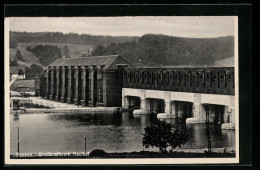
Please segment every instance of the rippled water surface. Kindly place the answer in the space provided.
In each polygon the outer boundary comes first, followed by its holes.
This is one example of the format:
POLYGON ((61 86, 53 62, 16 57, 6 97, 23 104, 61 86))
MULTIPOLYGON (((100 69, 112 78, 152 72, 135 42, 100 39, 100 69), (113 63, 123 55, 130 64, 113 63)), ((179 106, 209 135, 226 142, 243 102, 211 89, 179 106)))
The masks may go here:
MULTIPOLYGON (((140 151, 144 149, 142 145, 142 135, 145 127, 150 125, 156 118, 154 116, 144 115, 133 116, 133 114, 126 112, 119 114, 106 114, 100 113, 86 114, 53 113, 31 114, 21 114, 18 116, 11 114, 11 154, 16 153, 17 143, 17 130, 19 125, 20 133, 20 153, 56 152, 84 152, 85 148, 85 137, 87 137, 86 147, 88 152, 94 149, 102 149, 108 152, 121 152, 140 151)), ((190 135, 190 140, 185 144, 184 148, 203 148, 207 147, 207 143, 206 128, 205 124, 185 124, 185 121, 172 119, 169 121, 180 129, 184 130, 190 135)), ((235 130, 221 130, 219 125, 211 125, 212 147, 235 147, 235 130)))

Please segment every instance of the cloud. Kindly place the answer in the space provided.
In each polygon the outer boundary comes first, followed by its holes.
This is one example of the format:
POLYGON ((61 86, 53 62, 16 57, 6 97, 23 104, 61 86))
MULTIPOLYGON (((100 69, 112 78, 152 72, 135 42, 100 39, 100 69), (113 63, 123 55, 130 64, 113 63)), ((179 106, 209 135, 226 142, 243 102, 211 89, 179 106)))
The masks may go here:
POLYGON ((184 16, 173 16, 171 17, 71 17, 73 18, 57 17, 52 18, 44 17, 22 17, 10 18, 10 30, 15 31, 40 32, 44 32, 46 31, 53 32, 57 32, 70 33, 70 32, 82 34, 107 35, 118 36, 141 36, 148 33, 158 34, 162 34, 181 37, 216 37, 221 36, 234 35, 234 17, 230 16, 216 16, 206 17, 196 16, 192 17, 184 16))

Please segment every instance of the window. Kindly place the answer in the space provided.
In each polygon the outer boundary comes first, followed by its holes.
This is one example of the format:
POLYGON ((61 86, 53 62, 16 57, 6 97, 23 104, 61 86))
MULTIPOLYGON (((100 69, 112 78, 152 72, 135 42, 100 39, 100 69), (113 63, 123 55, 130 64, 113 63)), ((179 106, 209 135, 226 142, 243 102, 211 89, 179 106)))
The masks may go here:
POLYGON ((156 79, 155 73, 152 73, 152 83, 154 84, 155 83, 155 79, 156 79))
POLYGON ((157 73, 154 73, 154 83, 157 83, 157 77, 158 79, 157 74, 157 73))
POLYGON ((150 76, 148 72, 146 72, 147 83, 149 84, 150 82, 150 76))
POLYGON ((97 101, 101 103, 103 103, 103 83, 102 79, 98 79, 97 82, 97 90, 98 88, 97 94, 98 92, 97 97, 97 101))
POLYGON ((164 74, 164 79, 165 85, 169 85, 169 73, 167 72, 165 73, 164 74))
POLYGON ((162 83, 162 73, 158 73, 158 76, 157 83, 160 84, 162 83))
POLYGON ((138 71, 137 73, 136 71, 135 77, 135 81, 136 79, 135 83, 139 83, 138 71))
POLYGON ((89 99, 91 102, 92 90, 91 83, 91 79, 89 79, 89 99))
MULTIPOLYGON (((199 86, 200 81, 199 80, 197 77, 196 82, 196 86, 199 86)), ((197 76, 198 78, 198 74, 197 72, 197 76)))

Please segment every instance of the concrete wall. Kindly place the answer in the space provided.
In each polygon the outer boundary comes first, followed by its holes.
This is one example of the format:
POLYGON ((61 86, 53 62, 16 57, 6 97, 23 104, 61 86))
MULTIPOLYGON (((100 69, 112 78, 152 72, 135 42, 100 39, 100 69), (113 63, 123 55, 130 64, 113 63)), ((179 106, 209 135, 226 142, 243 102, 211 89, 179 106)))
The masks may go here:
POLYGON ((118 79, 122 79, 122 74, 120 78, 117 70, 103 70, 104 66, 102 65, 98 67, 94 65, 92 66, 84 66, 78 67, 74 66, 53 67, 49 67, 45 71, 45 76, 43 77, 46 81, 39 86, 45 87, 42 97, 53 100, 70 103, 79 104, 86 106, 101 106, 114 107, 112 106, 121 107, 121 96, 122 82, 118 79), (97 88, 97 82, 99 79, 99 85, 97 88), (102 97, 102 101, 99 97, 98 101, 98 96, 102 97))
POLYGON ((105 72, 104 71, 104 75, 103 94, 105 99, 104 100, 105 106, 109 107, 114 106, 119 106, 117 99, 119 94, 118 93, 118 81, 117 76, 118 76, 116 71, 109 71, 105 72))
POLYGON ((210 94, 233 95, 235 94, 234 85, 234 67, 220 67, 208 68, 203 68, 133 68, 125 69, 123 75, 124 88, 149 89, 156 90, 169 91, 182 92, 199 93, 210 94))
MULTIPOLYGON (((128 88, 122 88, 122 102, 123 107, 129 107, 129 96, 133 96, 140 97, 140 110, 133 113, 140 114, 149 114, 150 112, 149 108, 152 104, 150 98, 157 99, 164 99, 165 113, 159 114, 159 118, 184 118, 188 116, 191 117, 186 119, 186 123, 206 123, 206 108, 209 107, 210 122, 214 122, 216 117, 216 107, 221 109, 217 112, 219 115, 219 122, 224 123, 231 123, 235 122, 235 97, 230 95, 208 94, 191 93, 183 92, 176 92, 153 90, 138 89, 128 88)), ((153 104, 155 108, 157 104, 153 104)))

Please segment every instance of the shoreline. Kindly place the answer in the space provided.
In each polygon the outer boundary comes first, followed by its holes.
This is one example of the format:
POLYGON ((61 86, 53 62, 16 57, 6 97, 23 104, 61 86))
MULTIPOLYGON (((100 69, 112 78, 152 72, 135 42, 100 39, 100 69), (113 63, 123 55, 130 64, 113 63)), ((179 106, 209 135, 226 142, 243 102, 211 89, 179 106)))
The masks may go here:
POLYGON ((90 152, 85 153, 83 152, 73 152, 59 153, 61 152, 51 153, 52 152, 33 154, 19 154, 21 155, 14 154, 10 155, 10 159, 61 159, 82 158, 92 159, 105 158, 206 158, 210 157, 219 158, 235 158, 236 155, 234 147, 231 147, 227 148, 212 148, 212 150, 211 154, 207 154, 206 149, 176 149, 171 152, 163 153, 153 151, 149 151, 127 152, 106 152, 102 150, 98 149, 96 149, 90 152))

